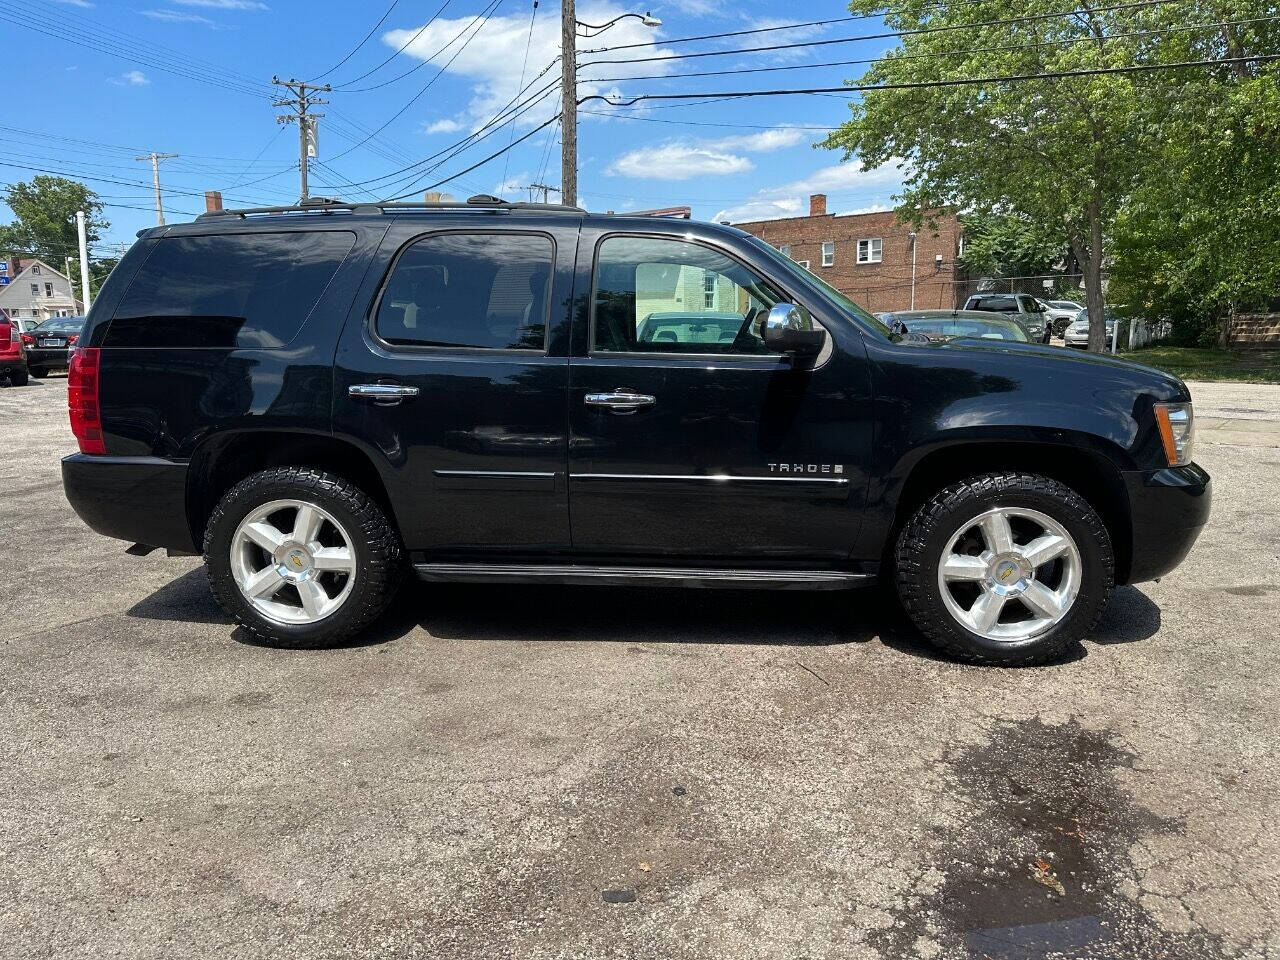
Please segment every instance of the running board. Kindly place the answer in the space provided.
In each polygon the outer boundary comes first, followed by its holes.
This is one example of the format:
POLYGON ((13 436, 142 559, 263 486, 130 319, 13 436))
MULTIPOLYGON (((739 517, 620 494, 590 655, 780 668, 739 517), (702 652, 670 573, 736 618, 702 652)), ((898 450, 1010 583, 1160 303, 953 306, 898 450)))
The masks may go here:
POLYGON ((782 570, 612 566, 528 564, 438 563, 416 563, 413 568, 420 579, 435 582, 499 583, 519 581, 582 585, 669 586, 724 589, 747 588, 818 590, 844 589, 874 582, 872 574, 825 570, 782 570))

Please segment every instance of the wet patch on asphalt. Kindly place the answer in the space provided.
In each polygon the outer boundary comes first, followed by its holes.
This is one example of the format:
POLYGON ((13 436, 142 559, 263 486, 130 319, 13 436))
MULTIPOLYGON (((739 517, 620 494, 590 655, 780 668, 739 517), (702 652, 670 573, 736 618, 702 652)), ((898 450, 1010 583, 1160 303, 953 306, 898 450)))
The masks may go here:
POLYGON ((1149 960, 1224 957, 1224 945, 1208 935, 1167 933, 1134 901, 1119 891, 1122 886, 1141 889, 1127 851, 1140 838, 1183 831, 1181 822, 1162 818, 1140 807, 1117 781, 1116 771, 1134 766, 1136 757, 1107 735, 1083 729, 1075 721, 1055 726, 1035 720, 997 726, 989 742, 947 757, 950 784, 968 811, 934 856, 932 866, 943 875, 940 884, 901 907, 895 927, 873 935, 872 942, 886 958, 914 955, 1019 960, 1054 957, 1107 960, 1149 960))

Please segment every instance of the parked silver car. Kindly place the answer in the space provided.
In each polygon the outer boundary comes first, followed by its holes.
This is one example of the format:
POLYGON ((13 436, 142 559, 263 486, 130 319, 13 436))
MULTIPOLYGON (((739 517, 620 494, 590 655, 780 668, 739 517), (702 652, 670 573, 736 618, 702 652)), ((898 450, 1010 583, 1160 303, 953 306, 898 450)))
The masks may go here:
POLYGON ((1084 305, 1069 300, 1051 300, 1042 302, 1046 308, 1045 313, 1052 336, 1062 336, 1067 326, 1085 309, 1084 305))
MULTIPOLYGON (((1088 348, 1089 332, 1089 321, 1087 309, 1082 309, 1074 320, 1067 327, 1064 332, 1064 341, 1066 346, 1083 349, 1088 348)), ((1110 350, 1116 334, 1117 318, 1108 312, 1104 312, 1106 332, 1105 348, 1110 350)))
POLYGON ((1026 294, 981 293, 972 295, 967 299, 963 309, 967 311, 981 311, 998 313, 1017 320, 1028 332, 1033 342, 1049 343, 1050 334, 1046 316, 1041 303, 1033 296, 1026 294))

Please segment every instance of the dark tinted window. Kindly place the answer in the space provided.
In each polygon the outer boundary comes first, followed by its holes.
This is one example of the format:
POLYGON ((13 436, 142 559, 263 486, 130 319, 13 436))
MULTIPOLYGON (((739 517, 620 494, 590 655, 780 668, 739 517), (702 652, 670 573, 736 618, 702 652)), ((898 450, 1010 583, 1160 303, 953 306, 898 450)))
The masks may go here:
POLYGON ((990 296, 977 298, 968 309, 972 309, 999 312, 1018 312, 1017 303, 1013 297, 1007 296, 990 296))
POLYGON ((349 232, 310 231, 304 232, 231 234, 161 239, 143 264, 114 315, 106 337, 105 346, 277 348, 290 342, 297 334, 342 261, 354 245, 355 235, 349 232))
POLYGON ((380 301, 374 327, 381 339, 399 345, 543 350, 545 341, 555 247, 549 237, 512 234, 439 234, 415 241, 397 260, 380 301))

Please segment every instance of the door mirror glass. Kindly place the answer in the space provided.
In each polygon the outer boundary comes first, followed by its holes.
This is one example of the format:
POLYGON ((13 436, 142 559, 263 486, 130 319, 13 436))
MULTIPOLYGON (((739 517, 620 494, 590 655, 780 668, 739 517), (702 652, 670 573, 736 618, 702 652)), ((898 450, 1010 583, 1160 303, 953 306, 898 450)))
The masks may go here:
POLYGON ((813 359, 819 355, 826 341, 826 332, 815 325, 807 313, 790 303, 783 302, 772 305, 765 319, 763 337, 766 346, 771 350, 792 355, 799 359, 813 359))

